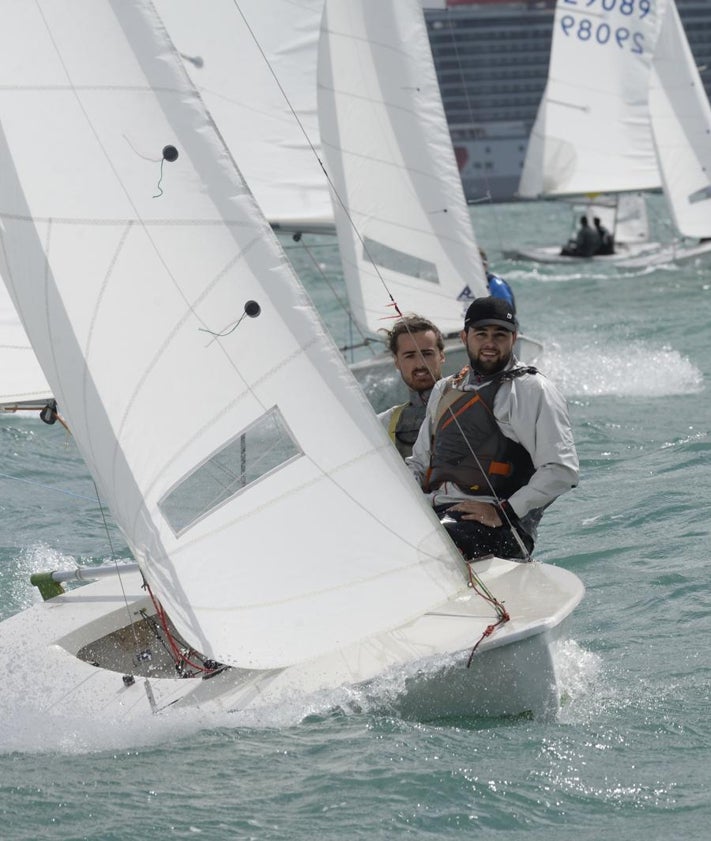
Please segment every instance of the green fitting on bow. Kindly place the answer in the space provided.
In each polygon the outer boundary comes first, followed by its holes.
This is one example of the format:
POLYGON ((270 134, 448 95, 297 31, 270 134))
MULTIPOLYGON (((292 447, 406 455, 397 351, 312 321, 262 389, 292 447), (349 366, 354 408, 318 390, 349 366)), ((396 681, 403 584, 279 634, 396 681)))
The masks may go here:
POLYGON ((64 593, 64 589, 60 583, 53 580, 51 572, 36 573, 30 576, 30 583, 38 588, 42 597, 46 601, 64 593))

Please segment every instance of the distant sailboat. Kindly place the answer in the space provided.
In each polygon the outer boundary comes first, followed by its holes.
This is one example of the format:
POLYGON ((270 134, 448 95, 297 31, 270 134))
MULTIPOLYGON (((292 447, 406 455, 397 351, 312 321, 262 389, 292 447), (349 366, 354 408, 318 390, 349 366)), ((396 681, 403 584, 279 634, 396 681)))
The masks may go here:
POLYGON ((150 3, 139 0, 49 0, 21 6, 3 0, 0 59, 4 82, 0 92, 1 272, 87 466, 139 566, 83 571, 98 581, 57 596, 59 573, 35 579, 49 599, 1 623, 4 696, 45 715, 126 721, 194 704, 204 711, 244 709, 327 688, 368 682, 389 668, 412 668, 404 692, 421 714, 552 712, 559 701, 552 647, 584 592, 576 575, 550 565, 489 559, 465 565, 411 478, 322 324, 243 180, 150 3), (478 640, 479 651, 471 669, 465 667, 478 640))
MULTIPOLYGON (((531 135, 519 189, 521 197, 589 196, 593 204, 601 194, 621 194, 663 188, 675 225, 683 236, 699 238, 711 237, 711 164, 708 137, 711 130, 711 111, 673 0, 660 0, 653 4, 634 6, 632 14, 623 13, 619 3, 609 7, 557 2, 548 82, 531 135)), ((711 246, 676 242, 670 249, 646 239, 643 227, 637 226, 630 238, 617 231, 616 254, 591 258, 624 266, 691 257, 711 250, 711 246)), ((554 262, 581 259, 561 256, 559 246, 519 249, 518 254, 531 259, 554 262)))

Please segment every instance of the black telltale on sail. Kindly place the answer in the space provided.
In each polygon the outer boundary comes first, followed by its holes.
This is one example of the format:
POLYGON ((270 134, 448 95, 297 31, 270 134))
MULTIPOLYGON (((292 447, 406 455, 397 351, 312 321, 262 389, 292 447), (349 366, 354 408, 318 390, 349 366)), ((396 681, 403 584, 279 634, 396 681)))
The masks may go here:
POLYGON ((255 300, 250 300, 245 303, 244 307, 244 311, 246 315, 252 318, 255 318, 260 315, 261 311, 261 307, 255 300))
POLYGON ((177 159, 179 155, 178 151, 175 146, 171 145, 167 145, 163 148, 162 153, 163 159, 169 162, 173 162, 177 159))

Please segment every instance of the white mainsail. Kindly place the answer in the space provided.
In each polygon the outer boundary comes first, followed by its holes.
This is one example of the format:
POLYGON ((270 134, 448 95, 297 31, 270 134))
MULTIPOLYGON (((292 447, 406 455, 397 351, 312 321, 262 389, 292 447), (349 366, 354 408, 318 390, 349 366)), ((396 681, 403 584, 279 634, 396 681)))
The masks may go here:
POLYGON ((143 572, 184 638, 209 657, 237 667, 270 668, 296 662, 404 623, 462 588, 461 562, 343 362, 237 170, 150 3, 140 0, 43 0, 30 4, 2 0, 0 118, 1 230, 0 270, 81 452, 143 572))
POLYGON ((650 99, 653 133, 664 189, 676 229, 686 237, 711 237, 711 107, 687 40, 674 0, 669 0, 654 58, 650 99))
POLYGON ((420 4, 415 0, 326 0, 319 49, 319 113, 321 142, 331 182, 335 188, 334 206, 340 251, 353 317, 364 332, 374 334, 394 316, 390 294, 402 312, 414 311, 430 317, 445 333, 460 332, 465 298, 486 295, 486 283, 456 165, 420 4))
POLYGON ((317 45, 323 0, 241 0, 238 4, 230 0, 155 0, 155 5, 173 43, 185 59, 187 70, 242 172, 264 215, 276 227, 298 230, 332 229, 334 223, 327 181, 316 155, 320 152, 316 100, 317 45))
POLYGON ((658 188, 661 184, 652 134, 648 91, 653 57, 668 0, 645 4, 572 3, 559 0, 556 6, 547 86, 532 130, 518 192, 523 197, 553 196, 610 193, 658 188))

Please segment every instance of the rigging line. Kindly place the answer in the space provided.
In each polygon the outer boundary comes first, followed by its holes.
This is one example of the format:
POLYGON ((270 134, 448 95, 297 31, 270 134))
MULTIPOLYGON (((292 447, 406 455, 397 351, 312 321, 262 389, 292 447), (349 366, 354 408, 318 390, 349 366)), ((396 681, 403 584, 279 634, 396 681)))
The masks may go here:
MULTIPOLYGON (((338 293, 312 251, 312 247, 306 244, 302 236, 297 239, 295 235, 292 239, 305 251, 307 256, 332 293, 339 305, 346 315, 350 316, 348 305, 338 293)), ((365 340, 366 336, 356 323, 356 329, 361 339, 365 340)))
POLYGON ((110 555, 117 574, 121 589, 125 608, 127 613, 129 624, 133 636, 135 649, 136 653, 140 650, 140 646, 135 625, 135 621, 131 613, 122 575, 120 566, 114 550, 113 544, 107 522, 104 507, 101 501, 97 485, 92 476, 92 482, 95 490, 97 503, 100 511, 110 550, 110 555))
POLYGON ((160 172, 156 187, 157 191, 152 197, 157 198, 164 194, 162 187, 163 174, 164 158, 160 162, 160 172))
POLYGON ((502 603, 492 595, 483 582, 472 569, 471 563, 467 563, 470 585, 478 595, 493 606, 498 616, 498 621, 492 623, 484 630, 479 638, 474 645, 467 660, 466 667, 470 668, 472 662, 475 654, 481 643, 496 630, 498 626, 510 621, 510 615, 502 603))
POLYGON ((56 486, 52 486, 0 472, 0 478, 7 479, 34 486, 61 494, 80 499, 91 502, 95 502, 95 498, 60 489, 56 486))
MULTIPOLYGON (((150 597, 164 633, 166 636, 176 667, 181 669, 181 664, 183 663, 198 671, 207 674, 212 674, 219 669, 212 668, 192 662, 180 649, 176 640, 169 628, 167 616, 161 604, 155 597, 147 581, 145 585, 150 597)), ((194 653, 198 653, 191 649, 194 653)))
POLYGON ((233 0, 234 5, 238 12, 272 76, 283 98, 321 169, 328 183, 333 195, 337 200, 347 219, 376 275, 380 281, 397 313, 402 317, 401 313, 397 304, 375 261, 371 255, 364 240, 339 192, 334 184, 305 128, 279 79, 240 7, 238 0, 233 0))
MULTIPOLYGON (((302 235, 295 235, 291 238, 298 244, 294 247, 300 247, 304 250, 314 267, 326 284, 333 295, 335 299, 349 319, 350 330, 354 325, 363 343, 363 346, 369 346, 370 342, 365 334, 361 329, 358 324, 354 322, 347 304, 341 297, 312 252, 311 247, 304 242, 302 235)), ((351 336, 351 348, 353 345, 353 340, 351 336)))

